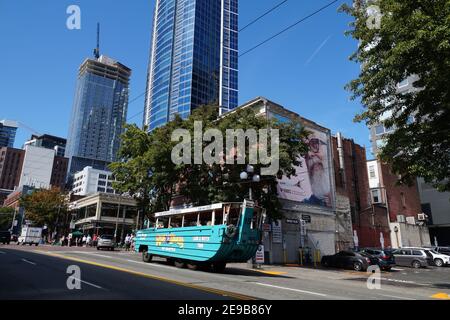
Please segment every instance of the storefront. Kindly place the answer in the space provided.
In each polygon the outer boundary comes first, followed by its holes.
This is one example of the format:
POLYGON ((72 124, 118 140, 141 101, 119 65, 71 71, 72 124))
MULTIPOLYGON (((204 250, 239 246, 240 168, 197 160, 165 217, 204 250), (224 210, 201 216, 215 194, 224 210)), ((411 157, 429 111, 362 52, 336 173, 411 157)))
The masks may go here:
POLYGON ((72 229, 76 229, 81 231, 85 234, 95 235, 101 235, 105 234, 112 235, 116 235, 116 241, 121 242, 127 234, 131 233, 137 229, 139 220, 137 202, 132 198, 113 194, 97 193, 97 194, 83 198, 77 201, 70 203, 69 208, 72 214, 72 229))

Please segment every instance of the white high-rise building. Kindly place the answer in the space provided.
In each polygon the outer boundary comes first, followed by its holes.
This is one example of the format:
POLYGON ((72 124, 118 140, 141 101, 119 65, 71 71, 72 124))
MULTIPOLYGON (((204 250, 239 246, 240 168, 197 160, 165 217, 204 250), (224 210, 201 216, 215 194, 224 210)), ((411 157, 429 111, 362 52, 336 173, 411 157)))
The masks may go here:
POLYGON ((86 167, 81 171, 75 173, 74 178, 73 186, 72 190, 75 195, 85 196, 90 195, 97 193, 109 193, 113 194, 116 193, 111 184, 115 181, 113 177, 112 172, 104 170, 100 170, 90 167, 86 167))

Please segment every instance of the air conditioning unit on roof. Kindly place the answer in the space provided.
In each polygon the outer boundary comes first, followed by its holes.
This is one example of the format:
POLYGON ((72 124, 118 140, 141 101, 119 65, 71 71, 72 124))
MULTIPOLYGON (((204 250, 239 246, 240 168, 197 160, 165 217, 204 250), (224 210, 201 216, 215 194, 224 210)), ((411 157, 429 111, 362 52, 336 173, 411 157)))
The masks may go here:
POLYGON ((427 215, 424 213, 420 213, 422 214, 418 214, 418 220, 421 221, 426 221, 427 219, 427 215))

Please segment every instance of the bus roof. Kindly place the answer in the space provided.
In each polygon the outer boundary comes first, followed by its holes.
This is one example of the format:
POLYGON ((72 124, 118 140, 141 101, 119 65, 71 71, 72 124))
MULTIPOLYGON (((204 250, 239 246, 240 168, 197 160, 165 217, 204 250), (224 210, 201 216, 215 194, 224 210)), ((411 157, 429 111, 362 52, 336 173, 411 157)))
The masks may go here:
MULTIPOLYGON (((186 208, 178 209, 172 209, 168 211, 163 212, 155 213, 155 218, 162 217, 180 215, 199 212, 211 211, 217 209, 222 209, 224 205, 233 204, 238 204, 242 206, 243 202, 231 202, 229 203, 220 203, 203 206, 186 208)), ((249 205, 253 205, 253 202, 247 201, 248 206, 249 205)))

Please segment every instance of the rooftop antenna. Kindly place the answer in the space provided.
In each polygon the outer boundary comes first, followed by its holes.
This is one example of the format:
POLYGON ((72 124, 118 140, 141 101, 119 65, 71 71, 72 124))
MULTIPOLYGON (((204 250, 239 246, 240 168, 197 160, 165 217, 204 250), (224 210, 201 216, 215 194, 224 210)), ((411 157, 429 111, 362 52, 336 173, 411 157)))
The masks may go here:
POLYGON ((94 50, 94 57, 97 59, 99 59, 100 55, 100 23, 97 23, 97 46, 94 50))

